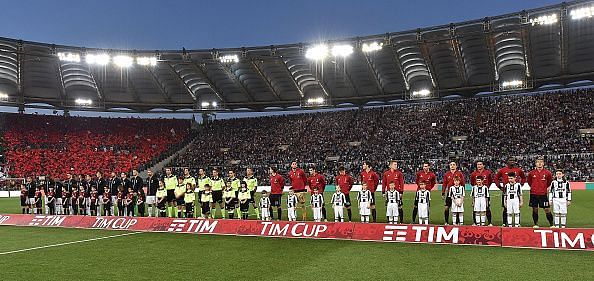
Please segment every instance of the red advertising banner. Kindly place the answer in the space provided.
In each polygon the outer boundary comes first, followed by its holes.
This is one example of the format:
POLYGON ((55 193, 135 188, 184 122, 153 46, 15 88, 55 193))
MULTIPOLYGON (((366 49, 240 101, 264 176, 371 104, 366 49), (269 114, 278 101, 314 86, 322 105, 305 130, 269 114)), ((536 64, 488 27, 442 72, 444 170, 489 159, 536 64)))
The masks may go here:
POLYGON ((449 244, 493 246, 521 248, 587 250, 594 250, 594 229, 565 229, 456 226, 371 224, 355 223, 267 221, 251 220, 219 220, 171 218, 67 216, 9 214, 5 215, 0 214, 0 225, 32 226, 39 227, 56 227, 158 232, 249 236, 296 238, 353 240, 362 241, 449 244))
POLYGON ((526 248, 549 249, 583 250, 594 250, 594 229, 566 229, 532 228, 502 228, 503 247, 526 248))

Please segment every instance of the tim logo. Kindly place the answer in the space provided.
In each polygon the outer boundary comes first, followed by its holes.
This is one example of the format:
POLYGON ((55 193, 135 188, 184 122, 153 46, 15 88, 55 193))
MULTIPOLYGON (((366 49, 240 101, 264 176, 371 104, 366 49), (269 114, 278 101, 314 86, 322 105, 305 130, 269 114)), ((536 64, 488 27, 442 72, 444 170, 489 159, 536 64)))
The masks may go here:
POLYGON ((183 219, 174 219, 167 230, 169 232, 178 232, 201 233, 213 233, 218 223, 217 221, 212 221, 201 219, 193 219, 189 220, 183 219))
POLYGON ((401 225, 386 225, 384 231, 383 241, 411 242, 430 243, 451 243, 456 244, 459 240, 459 228, 455 227, 451 228, 448 233, 448 229, 444 227, 424 226, 417 225, 413 226, 401 225))
POLYGON ((2 224, 8 220, 9 218, 10 220, 10 216, 1 216, 0 214, 0 224, 2 224))
POLYGON ((62 222, 64 221, 66 217, 54 216, 48 216, 40 215, 34 217, 29 224, 31 226, 61 226, 62 222))
POLYGON ((119 218, 113 219, 97 217, 96 220, 92 226, 92 228, 111 229, 128 229, 137 223, 137 219, 119 218))
POLYGON ((403 242, 406 241, 406 237, 408 226, 388 225, 385 226, 383 241, 399 241, 403 242))
POLYGON ((579 249, 585 249, 594 247, 594 234, 581 232, 566 232, 562 230, 557 231, 549 230, 534 230, 534 233, 540 234, 541 242, 541 247, 546 248, 556 248, 579 249))

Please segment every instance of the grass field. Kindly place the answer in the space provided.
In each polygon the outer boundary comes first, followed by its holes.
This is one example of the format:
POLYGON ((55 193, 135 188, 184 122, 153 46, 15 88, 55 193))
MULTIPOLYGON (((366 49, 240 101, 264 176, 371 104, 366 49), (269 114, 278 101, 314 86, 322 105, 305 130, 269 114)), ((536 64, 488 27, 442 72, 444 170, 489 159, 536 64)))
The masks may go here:
MULTIPOLYGON (((541 276, 551 279, 580 280, 590 280, 594 260, 590 252, 518 249, 490 247, 363 242, 349 241, 218 236, 163 233, 136 233, 117 231, 1 226, 0 231, 0 266, 1 280, 111 280, 119 279, 142 280, 311 280, 315 279, 336 280, 368 279, 373 280, 478 280, 526 280, 541 276)), ((588 202, 594 202, 594 192, 574 191, 574 202, 569 211, 569 225, 575 227, 594 227, 594 212, 588 202)), ((432 218, 434 223, 443 223, 442 212, 443 206, 437 192, 433 192, 432 218)), ((19 213, 20 208, 16 199, 0 199, 0 213, 19 213)), ((492 205, 496 224, 501 223, 499 195, 495 194, 492 205)), ((412 200, 410 192, 405 198, 406 219, 410 221, 412 200)), ((522 209, 524 222, 531 224, 530 209, 526 206, 522 209)), ((385 221, 383 204, 379 204, 378 219, 385 221)), ((466 214, 470 223, 469 203, 466 214)))

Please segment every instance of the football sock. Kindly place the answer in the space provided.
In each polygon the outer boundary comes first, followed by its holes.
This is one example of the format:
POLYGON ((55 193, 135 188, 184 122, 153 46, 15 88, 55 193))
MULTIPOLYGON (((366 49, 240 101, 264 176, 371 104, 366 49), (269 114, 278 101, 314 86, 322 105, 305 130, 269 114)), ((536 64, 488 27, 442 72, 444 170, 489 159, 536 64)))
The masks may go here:
POLYGON ((352 221, 352 213, 351 209, 347 209, 347 213, 348 215, 349 221, 352 221))
POLYGON ((444 220, 446 224, 449 222, 449 210, 445 210, 444 213, 444 220))
POLYGON ((398 219, 399 222, 403 222, 404 215, 403 210, 402 208, 399 208, 399 212, 398 219))
POLYGON ((520 225, 520 214, 514 214, 515 224, 516 227, 519 227, 520 225))
MULTIPOLYGON (((376 221, 376 209, 372 209, 371 211, 373 219, 374 224, 376 221)), ((368 220, 369 222, 369 217, 368 220)))
POLYGON ((277 210, 278 220, 281 220, 282 218, 282 209, 279 207, 277 210))
POLYGON ((488 209, 487 209, 486 213, 486 217, 488 224, 491 224, 492 222, 492 216, 490 208, 488 209))
POLYGON ((546 213, 546 217, 550 225, 553 225, 553 217, 552 213, 548 212, 550 213, 546 213))
POLYGON ((561 228, 565 228, 566 224, 566 215, 561 215, 560 218, 561 223, 559 224, 561 224, 561 228))
POLYGON ((412 215, 412 222, 413 224, 416 220, 416 218, 418 213, 418 209, 416 206, 413 208, 412 215))
POLYGON ((538 214, 538 210, 534 211, 533 210, 532 216, 534 224, 534 225, 538 225, 539 216, 538 214))
POLYGON ((322 213, 322 217, 325 221, 327 219, 326 214, 326 210, 324 206, 323 205, 321 209, 322 213))

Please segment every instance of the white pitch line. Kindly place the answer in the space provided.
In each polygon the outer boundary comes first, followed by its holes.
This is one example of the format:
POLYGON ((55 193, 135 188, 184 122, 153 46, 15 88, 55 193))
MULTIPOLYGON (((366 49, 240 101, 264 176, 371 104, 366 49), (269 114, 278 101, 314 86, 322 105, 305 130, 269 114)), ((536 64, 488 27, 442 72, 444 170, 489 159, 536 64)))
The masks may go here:
POLYGON ((82 240, 67 242, 56 244, 41 246, 31 248, 16 250, 5 252, 0 253, 0 255, 5 255, 15 253, 30 251, 47 248, 56 247, 67 245, 75 244, 94 241, 112 238, 120 237, 137 234, 142 232, 130 232, 132 233, 127 233, 115 235, 100 237, 82 240))

